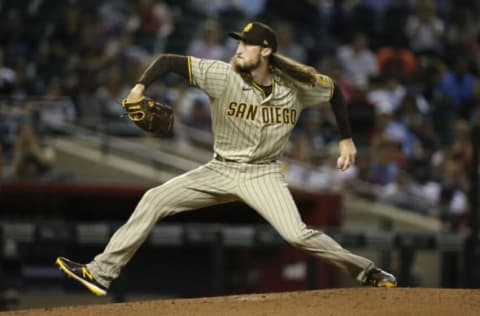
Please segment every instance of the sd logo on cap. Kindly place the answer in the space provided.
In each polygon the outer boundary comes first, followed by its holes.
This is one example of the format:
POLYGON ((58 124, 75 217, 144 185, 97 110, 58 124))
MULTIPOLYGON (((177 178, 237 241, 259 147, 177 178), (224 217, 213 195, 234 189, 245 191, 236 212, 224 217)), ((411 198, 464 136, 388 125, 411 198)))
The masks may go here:
POLYGON ((242 32, 230 32, 228 35, 237 40, 244 41, 246 44, 255 45, 266 47, 270 47, 274 53, 277 49, 277 41, 276 36, 273 30, 268 26, 260 22, 250 22, 243 28, 242 32))

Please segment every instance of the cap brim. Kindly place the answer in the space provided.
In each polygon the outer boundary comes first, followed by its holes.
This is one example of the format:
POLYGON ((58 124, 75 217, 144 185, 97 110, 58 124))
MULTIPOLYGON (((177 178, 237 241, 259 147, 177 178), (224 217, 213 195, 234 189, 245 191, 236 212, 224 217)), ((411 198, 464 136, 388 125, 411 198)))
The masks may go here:
POLYGON ((242 35, 241 33, 235 32, 231 32, 227 34, 229 35, 229 36, 237 40, 245 40, 245 39, 242 35))

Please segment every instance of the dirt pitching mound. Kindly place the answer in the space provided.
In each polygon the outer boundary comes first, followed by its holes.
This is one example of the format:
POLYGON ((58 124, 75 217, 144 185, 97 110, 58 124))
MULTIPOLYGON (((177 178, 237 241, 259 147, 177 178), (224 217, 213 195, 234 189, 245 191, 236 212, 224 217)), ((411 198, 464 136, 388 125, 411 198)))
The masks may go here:
POLYGON ((67 316, 80 316, 141 315, 171 316, 194 315, 248 316, 259 315, 289 316, 324 315, 399 315, 404 316, 411 315, 419 316, 438 315, 480 315, 480 290, 409 288, 383 289, 366 288, 341 289, 245 295, 191 299, 172 299, 114 304, 68 307, 28 310, 5 313, 0 313, 0 316, 12 315, 17 316, 52 316, 56 315, 67 316))

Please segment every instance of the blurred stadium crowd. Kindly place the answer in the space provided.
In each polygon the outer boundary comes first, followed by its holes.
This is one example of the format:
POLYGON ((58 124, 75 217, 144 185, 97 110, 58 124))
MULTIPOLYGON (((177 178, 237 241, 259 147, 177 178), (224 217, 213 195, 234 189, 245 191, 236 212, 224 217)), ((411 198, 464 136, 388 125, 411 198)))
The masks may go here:
MULTIPOLYGON (((480 124, 480 23, 477 18, 480 7, 475 0, 429 0, 407 1, 402 0, 286 1, 262 0, 187 0, 183 1, 127 0, 84 1, 0 0, 0 130, 1 134, 0 175, 3 181, 40 179, 50 181, 72 179, 55 173, 55 152, 47 141, 52 134, 62 133, 61 124, 68 122, 120 136, 143 137, 138 129, 120 116, 123 110, 119 104, 149 62, 160 52, 177 53, 228 61, 237 44, 226 37, 227 31, 240 29, 246 21, 259 20, 273 25, 279 40, 279 52, 315 67, 341 84, 348 99, 355 140, 359 150, 358 164, 345 174, 335 170, 337 132, 334 118, 327 106, 304 112, 294 133, 285 156, 288 162, 287 176, 290 184, 312 190, 350 190, 363 196, 426 215, 442 218, 452 231, 465 227, 468 211, 469 175, 472 169, 471 125, 480 124)), ((207 97, 175 76, 167 76, 149 87, 148 95, 173 105, 179 123, 194 129, 211 130, 207 97)), ((170 138, 189 137, 188 133, 173 133, 170 138)), ((209 147, 209 139, 203 144, 196 139, 194 144, 209 147)))

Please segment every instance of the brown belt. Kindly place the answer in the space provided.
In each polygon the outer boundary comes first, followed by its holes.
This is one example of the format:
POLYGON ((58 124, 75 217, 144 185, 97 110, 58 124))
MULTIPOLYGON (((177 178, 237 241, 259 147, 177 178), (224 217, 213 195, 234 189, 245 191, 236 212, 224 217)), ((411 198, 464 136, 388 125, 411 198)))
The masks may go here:
POLYGON ((225 158, 217 154, 215 154, 214 158, 219 161, 226 162, 238 162, 238 161, 230 159, 225 158))
MULTIPOLYGON (((239 161, 225 158, 215 153, 214 158, 215 159, 222 162, 231 162, 240 163, 239 161)), ((267 160, 269 161, 251 162, 247 162, 250 164, 265 164, 274 163, 277 161, 275 160, 267 160)))

